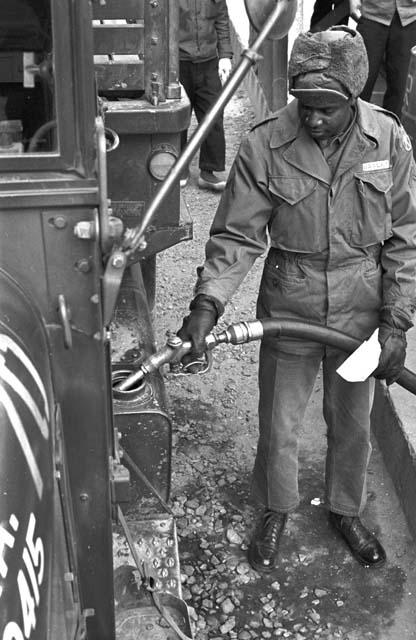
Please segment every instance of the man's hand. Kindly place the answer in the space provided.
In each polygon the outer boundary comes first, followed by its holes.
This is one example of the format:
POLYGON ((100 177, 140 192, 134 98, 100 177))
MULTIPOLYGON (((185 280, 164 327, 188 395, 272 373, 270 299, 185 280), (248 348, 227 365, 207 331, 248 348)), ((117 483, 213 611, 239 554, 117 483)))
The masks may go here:
MULTIPOLYGON (((183 323, 177 334, 182 340, 190 340, 192 344, 192 351, 182 359, 183 364, 188 364, 202 358, 206 350, 206 345, 205 341, 206 337, 211 331, 216 324, 218 317, 218 312, 214 302, 205 296, 199 294, 192 302, 190 306, 191 313, 183 319, 183 323)), ((190 371, 195 374, 199 369, 194 367, 190 371)))
POLYGON ((358 22, 361 16, 362 12, 361 10, 362 6, 362 0, 349 0, 350 10, 350 14, 352 18, 358 22))
POLYGON ((372 375, 376 378, 381 379, 385 378, 388 386, 398 379, 404 367, 407 343, 404 330, 382 324, 379 328, 379 341, 382 349, 380 354, 379 365, 372 375))
POLYGON ((222 85, 224 85, 228 78, 231 72, 232 66, 231 59, 229 58, 220 58, 219 61, 218 71, 220 80, 222 85))

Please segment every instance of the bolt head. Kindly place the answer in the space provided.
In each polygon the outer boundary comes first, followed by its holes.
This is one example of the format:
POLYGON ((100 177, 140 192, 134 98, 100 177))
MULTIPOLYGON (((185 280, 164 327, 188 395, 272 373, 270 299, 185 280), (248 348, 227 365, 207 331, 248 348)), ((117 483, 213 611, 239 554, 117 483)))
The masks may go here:
POLYGON ((117 256, 115 256, 112 261, 112 266, 117 269, 119 269, 123 267, 125 263, 125 259, 123 256, 119 255, 117 256))
POLYGON ((55 228, 60 229, 64 229, 67 225, 67 221, 65 217, 63 216, 56 216, 53 221, 55 228))

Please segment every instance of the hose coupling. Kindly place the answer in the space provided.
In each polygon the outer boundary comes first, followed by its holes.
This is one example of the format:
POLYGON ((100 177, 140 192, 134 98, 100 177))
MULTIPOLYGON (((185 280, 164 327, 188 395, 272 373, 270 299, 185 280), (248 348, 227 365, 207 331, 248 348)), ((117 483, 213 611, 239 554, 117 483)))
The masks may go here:
POLYGON ((243 344, 263 338, 263 332, 264 334, 262 322, 257 320, 254 321, 244 321, 233 324, 216 336, 217 344, 222 343, 237 345, 238 344, 243 344))

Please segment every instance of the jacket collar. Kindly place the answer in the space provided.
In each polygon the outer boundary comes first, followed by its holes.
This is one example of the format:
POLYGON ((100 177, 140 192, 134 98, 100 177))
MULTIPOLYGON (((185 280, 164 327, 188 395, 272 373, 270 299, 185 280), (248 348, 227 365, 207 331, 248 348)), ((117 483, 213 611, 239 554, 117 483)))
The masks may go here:
POLYGON ((382 135, 380 124, 375 112, 377 109, 362 100, 357 99, 357 112, 356 121, 354 125, 335 175, 333 176, 322 154, 317 152, 316 144, 301 126, 298 114, 297 100, 295 99, 280 111, 271 131, 270 148, 278 148, 290 144, 283 152, 284 159, 290 164, 304 172, 326 183, 330 184, 362 158, 366 151, 379 146, 382 135))

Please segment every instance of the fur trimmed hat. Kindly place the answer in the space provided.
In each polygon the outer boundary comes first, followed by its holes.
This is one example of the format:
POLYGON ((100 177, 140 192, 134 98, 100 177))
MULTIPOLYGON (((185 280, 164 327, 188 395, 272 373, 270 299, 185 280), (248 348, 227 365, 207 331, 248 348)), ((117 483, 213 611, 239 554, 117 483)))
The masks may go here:
POLYGON ((288 72, 289 78, 289 89, 292 90, 297 76, 303 75, 312 72, 318 72, 341 83, 353 97, 359 96, 366 82, 368 74, 368 59, 365 45, 362 36, 356 31, 346 26, 334 26, 325 31, 304 33, 299 35, 294 42, 289 62, 288 72))

